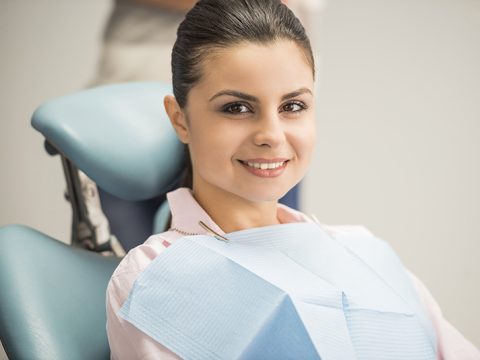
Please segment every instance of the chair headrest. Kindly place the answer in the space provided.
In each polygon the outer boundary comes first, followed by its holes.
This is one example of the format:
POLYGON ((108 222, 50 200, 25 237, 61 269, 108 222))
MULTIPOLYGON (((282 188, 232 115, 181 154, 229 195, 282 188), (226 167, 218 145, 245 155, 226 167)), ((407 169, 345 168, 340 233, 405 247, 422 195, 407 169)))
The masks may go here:
POLYGON ((177 138, 164 109, 163 102, 164 96, 172 93, 171 86, 166 84, 149 82, 150 83, 128 83, 102 86, 55 99, 42 104, 32 115, 32 126, 44 135, 47 141, 104 189, 114 195, 126 200, 142 200, 154 197, 167 191, 172 184, 178 177, 183 165, 183 146, 177 138))

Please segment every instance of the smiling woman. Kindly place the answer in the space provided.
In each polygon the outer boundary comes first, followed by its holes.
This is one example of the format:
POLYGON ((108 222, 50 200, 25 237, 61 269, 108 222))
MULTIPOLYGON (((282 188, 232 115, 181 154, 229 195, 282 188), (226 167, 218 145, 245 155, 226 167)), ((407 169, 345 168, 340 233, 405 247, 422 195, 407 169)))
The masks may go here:
POLYGON ((193 184, 192 189, 196 199, 218 225, 226 232, 267 225, 278 224, 276 202, 305 175, 315 143, 315 125, 312 69, 297 44, 290 40, 279 40, 268 44, 245 42, 220 51, 205 62, 204 66, 216 71, 207 71, 189 92, 187 105, 182 109, 173 96, 165 98, 165 106, 180 139, 189 146, 193 170, 193 184), (225 213, 232 214, 226 218, 225 213))
POLYGON ((174 94, 164 98, 164 106, 178 137, 188 148, 191 160, 192 188, 181 188, 167 194, 171 215, 170 228, 129 252, 112 276, 107 291, 107 330, 113 359, 238 359, 404 359, 452 359, 461 354, 472 359, 479 355, 477 350, 445 321, 435 302, 419 280, 408 272, 391 248, 362 227, 328 226, 311 220, 303 214, 278 203, 278 199, 299 182, 307 171, 315 144, 314 63, 309 41, 301 24, 289 9, 278 0, 200 0, 180 25, 172 56, 174 94))

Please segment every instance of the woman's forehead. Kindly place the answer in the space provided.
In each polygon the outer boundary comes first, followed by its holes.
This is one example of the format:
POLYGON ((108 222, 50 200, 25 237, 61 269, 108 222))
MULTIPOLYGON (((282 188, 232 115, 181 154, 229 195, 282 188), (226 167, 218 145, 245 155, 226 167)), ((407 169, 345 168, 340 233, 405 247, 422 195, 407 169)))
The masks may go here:
POLYGON ((246 42, 229 47, 214 50, 202 61, 200 81, 191 89, 195 94, 206 97, 225 89, 237 90, 257 95, 268 94, 272 95, 290 92, 300 88, 309 88, 313 93, 313 74, 312 69, 303 50, 294 42, 290 40, 281 40, 265 44, 246 42))

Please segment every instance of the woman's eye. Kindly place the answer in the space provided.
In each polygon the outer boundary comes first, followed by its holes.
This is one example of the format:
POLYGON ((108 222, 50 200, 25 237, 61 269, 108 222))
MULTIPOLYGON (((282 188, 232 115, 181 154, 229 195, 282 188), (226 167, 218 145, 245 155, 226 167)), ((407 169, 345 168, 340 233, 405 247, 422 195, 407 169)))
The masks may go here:
POLYGON ((234 104, 229 104, 224 107, 223 107, 222 111, 227 113, 234 114, 240 114, 250 112, 250 109, 245 105, 241 103, 232 103, 234 104))
POLYGON ((304 110, 307 108, 305 104, 301 102, 295 101, 287 103, 286 104, 282 106, 282 111, 289 112, 296 112, 304 110))

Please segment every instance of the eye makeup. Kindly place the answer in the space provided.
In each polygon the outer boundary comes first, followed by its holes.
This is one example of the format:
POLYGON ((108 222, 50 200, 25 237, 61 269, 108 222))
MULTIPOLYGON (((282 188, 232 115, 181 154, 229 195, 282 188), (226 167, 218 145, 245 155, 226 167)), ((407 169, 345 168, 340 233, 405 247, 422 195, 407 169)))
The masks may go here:
POLYGON ((242 102, 236 101, 238 102, 231 102, 227 104, 222 106, 220 110, 221 112, 232 115, 243 114, 250 112, 254 112, 250 109, 249 105, 242 102))
POLYGON ((291 100, 293 101, 288 101, 288 102, 282 105, 279 112, 287 112, 296 113, 301 112, 307 109, 308 109, 308 107, 304 102, 296 100, 291 100), (291 110, 286 109, 286 107, 294 107, 296 108, 295 110, 289 109, 291 110))
MULTIPOLYGON (((248 114, 256 112, 252 108, 250 104, 244 102, 238 101, 230 102, 220 107, 219 111, 224 114, 232 116, 245 116, 248 114)), ((279 106, 278 113, 284 113, 288 115, 298 115, 309 108, 307 104, 302 101, 296 100, 291 100, 279 106)))

